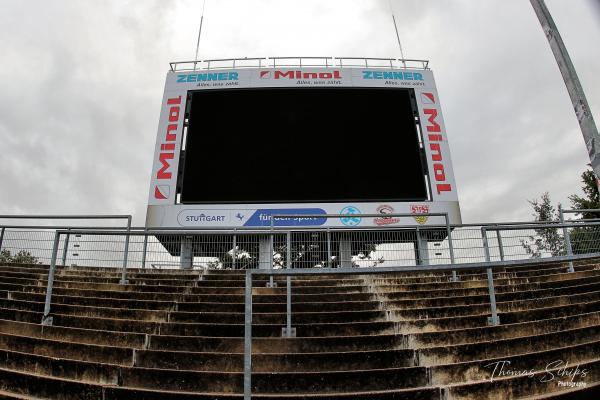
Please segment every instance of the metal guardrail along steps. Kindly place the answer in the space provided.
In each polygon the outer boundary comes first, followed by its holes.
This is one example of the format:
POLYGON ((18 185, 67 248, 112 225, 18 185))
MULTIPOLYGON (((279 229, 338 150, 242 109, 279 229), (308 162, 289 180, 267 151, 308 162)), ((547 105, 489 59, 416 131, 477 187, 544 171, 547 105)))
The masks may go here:
MULTIPOLYGON (((47 285, 41 323, 46 326, 53 326, 53 291, 58 267, 68 265, 86 265, 119 272, 121 285, 128 285, 129 268, 137 279, 138 271, 198 271, 200 279, 208 271, 228 271, 245 270, 244 293, 244 396, 249 399, 252 391, 253 301, 253 289, 258 281, 266 282, 265 289, 280 291, 276 284, 285 284, 285 324, 281 330, 281 337, 295 337, 297 332, 296 318, 302 318, 302 314, 294 313, 292 298, 299 289, 292 286, 292 280, 309 277, 362 277, 381 277, 401 273, 448 273, 447 283, 459 284, 466 273, 486 272, 489 327, 503 324, 498 309, 496 283, 498 271, 546 262, 568 262, 568 273, 576 272, 572 263, 600 258, 600 220, 587 220, 520 223, 449 225, 447 214, 421 214, 431 223, 439 221, 444 224, 402 225, 402 221, 415 218, 412 214, 384 215, 400 222, 375 228, 346 227, 310 228, 284 226, 279 222, 297 218, 342 218, 344 215, 274 215, 270 225, 259 229, 239 229, 234 231, 173 229, 149 230, 131 227, 131 216, 0 216, 8 219, 127 219, 127 226, 123 228, 107 227, 54 227, 18 225, 0 226, 0 265, 19 255, 29 262, 49 263, 47 285)), ((379 214, 361 216, 377 218, 379 214)))

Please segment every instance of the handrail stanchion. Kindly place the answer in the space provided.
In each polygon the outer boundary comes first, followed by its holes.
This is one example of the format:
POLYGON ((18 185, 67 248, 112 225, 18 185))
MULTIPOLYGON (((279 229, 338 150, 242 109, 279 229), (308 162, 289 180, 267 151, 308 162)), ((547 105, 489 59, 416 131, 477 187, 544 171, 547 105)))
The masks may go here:
MULTIPOLYGON (((268 237, 268 253, 266 258, 268 261, 270 270, 273 270, 273 263, 274 255, 273 236, 274 222, 275 216, 271 216, 271 228, 268 237)), ((273 288, 275 287, 275 285, 272 273, 269 277, 269 281, 266 287, 273 288)))
MULTIPOLYGON (((67 255, 68 251, 69 241, 70 237, 70 233, 67 233, 66 236, 64 246, 63 248, 62 261, 61 265, 65 266, 66 264, 67 255)), ((70 231, 70 229, 67 230, 70 231)))
POLYGON ((327 240, 327 251, 328 259, 327 266, 331 268, 332 267, 333 267, 332 253, 331 246, 331 233, 328 227, 326 232, 327 240))
POLYGON ((236 269, 237 251, 237 235, 234 234, 232 239, 233 243, 232 254, 232 269, 234 270, 236 269))
MULTIPOLYGON (((488 267, 487 272, 488 290, 490 299, 491 315, 489 323, 494 326, 499 325, 499 319, 497 313, 496 299, 495 294, 495 290, 493 280, 493 273, 492 268, 488 267)), ((487 235, 486 227, 482 227, 481 229, 486 261, 490 263, 490 254, 487 235)))
POLYGON ((501 233, 500 229, 496 230, 497 239, 499 248, 500 260, 503 261, 505 260, 505 256, 504 251, 502 238, 501 233))
POLYGON ((145 269, 146 259, 147 255, 148 235, 146 229, 144 233, 144 238, 142 254, 141 268, 144 269, 145 269))
MULTIPOLYGON (((455 259, 453 246, 451 234, 452 233, 452 229, 450 227, 449 218, 447 212, 445 215, 446 228, 448 240, 448 242, 450 257, 451 264, 455 264, 455 259)), ((458 278, 456 270, 452 270, 452 277, 451 281, 453 282, 457 282, 458 278)))
POLYGON ((251 380, 252 366, 252 277, 251 270, 246 270, 245 295, 245 318, 244 341, 244 400, 251 400, 252 384, 251 380))
MULTIPOLYGON (((287 337, 295 337, 295 329, 292 328, 291 323, 291 276, 287 274, 286 279, 286 328, 283 329, 284 331, 282 336, 287 337)), ((287 233, 287 256, 286 269, 291 269, 291 233, 289 230, 287 233)))
POLYGON ((126 272, 128 259, 129 243, 130 239, 131 221, 131 216, 128 217, 127 231, 126 235, 124 252, 121 281, 118 283, 123 284, 127 284, 128 282, 126 278, 126 272))
POLYGON ((0 231, 0 251, 2 246, 2 245, 4 237, 5 231, 5 227, 2 227, 0 231))
POLYGON ((50 316, 51 305, 51 301, 53 286, 56 263, 57 256, 60 238, 60 233, 56 230, 54 240, 51 261, 49 269, 48 278, 45 301, 44 311, 41 323, 42 325, 51 326, 54 320, 50 316))
MULTIPOLYGON (((563 233, 565 244, 565 245, 567 256, 571 256, 573 255, 572 246, 571 244, 569 232, 567 227, 563 225, 563 233)), ((559 210, 560 223, 563 224, 565 223, 564 217, 564 213, 561 205, 559 204, 558 210, 559 210)), ((574 272, 574 266, 572 261, 571 260, 568 264, 568 272, 574 272)))

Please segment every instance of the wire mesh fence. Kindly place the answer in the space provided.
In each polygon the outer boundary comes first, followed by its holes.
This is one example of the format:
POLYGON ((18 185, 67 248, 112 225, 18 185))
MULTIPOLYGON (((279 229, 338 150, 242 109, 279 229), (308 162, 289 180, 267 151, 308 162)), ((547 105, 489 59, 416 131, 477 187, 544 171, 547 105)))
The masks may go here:
MULTIPOLYGON (((405 227, 361 229, 285 229, 227 232, 181 231, 167 232, 138 229, 124 230, 60 230, 57 252, 57 265, 91 266, 121 268, 127 258, 127 268, 167 269, 188 268, 239 269, 324 268, 363 268, 401 266, 454 264, 486 261, 486 245, 490 261, 549 257, 573 254, 586 254, 600 252, 600 222, 580 222, 565 227, 557 223, 534 225, 528 224, 498 225, 494 224, 446 227, 405 227)), ((0 263, 31 263, 50 264, 56 230, 51 229, 0 228, 0 263)))

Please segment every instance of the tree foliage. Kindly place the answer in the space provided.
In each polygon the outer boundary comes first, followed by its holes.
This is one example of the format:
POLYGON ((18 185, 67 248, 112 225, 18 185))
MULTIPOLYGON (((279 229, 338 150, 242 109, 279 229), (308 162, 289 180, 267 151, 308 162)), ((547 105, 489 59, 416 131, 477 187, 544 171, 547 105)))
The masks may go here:
MULTIPOLYGON (((554 228, 540 228, 535 230, 535 236, 529 236, 527 239, 521 240, 521 244, 528 254, 533 258, 539 258, 546 254, 547 255, 556 256, 564 254, 564 240, 558 229, 554 228)), ((560 218, 557 210, 552 204, 549 193, 545 192, 540 199, 528 200, 533 209, 533 216, 535 221, 548 222, 556 221, 560 218)))
POLYGON ((13 255, 10 250, 5 249, 5 250, 0 251, 0 264, 5 263, 33 264, 38 264, 39 262, 38 258, 34 256, 29 252, 25 250, 22 250, 17 253, 13 255))
MULTIPOLYGON (((600 226, 590 226, 586 227, 578 227, 570 230, 570 237, 573 254, 583 254, 587 253, 600 252, 600 226)), ((587 170, 581 176, 583 185, 582 190, 586 196, 573 195, 569 196, 573 209, 600 209, 600 195, 595 176, 592 170, 587 170)), ((582 219, 596 219, 600 218, 600 212, 584 212, 580 214, 582 219)))
MULTIPOLYGON (((555 256, 565 254, 565 244, 561 233, 563 229, 535 229, 536 234, 521 242, 527 253, 534 258, 538 258, 545 254, 555 256)), ((583 196, 575 194, 569 196, 571 207, 576 210, 587 209, 600 209, 600 196, 595 175, 592 170, 588 169, 582 173, 581 177, 583 196)), ((600 252, 600 226, 581 227, 569 228, 569 237, 573 254, 582 254, 596 252, 600 252)), ((560 221, 560 214, 552 204, 549 194, 545 192, 539 200, 535 199, 529 202, 533 209, 533 215, 536 221, 560 221)), ((588 211, 580 213, 581 219, 600 219, 600 212, 588 211)))

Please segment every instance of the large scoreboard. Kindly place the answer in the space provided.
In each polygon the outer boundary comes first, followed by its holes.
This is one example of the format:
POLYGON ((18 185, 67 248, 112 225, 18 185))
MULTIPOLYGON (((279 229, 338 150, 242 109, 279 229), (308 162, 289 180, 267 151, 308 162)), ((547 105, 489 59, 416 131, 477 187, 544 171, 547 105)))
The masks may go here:
POLYGON ((146 227, 230 228, 275 226, 360 226, 442 224, 444 219, 420 218, 419 214, 448 213, 451 223, 461 223, 461 218, 447 137, 432 71, 423 69, 297 68, 255 68, 221 70, 171 71, 167 75, 152 170, 146 227), (343 214, 349 217, 333 218, 301 218, 301 215, 343 214), (392 213, 414 214, 415 218, 402 219, 383 217, 392 213), (297 215, 297 217, 271 221, 273 215, 297 215), (381 218, 362 218, 360 214, 382 214, 381 218))

